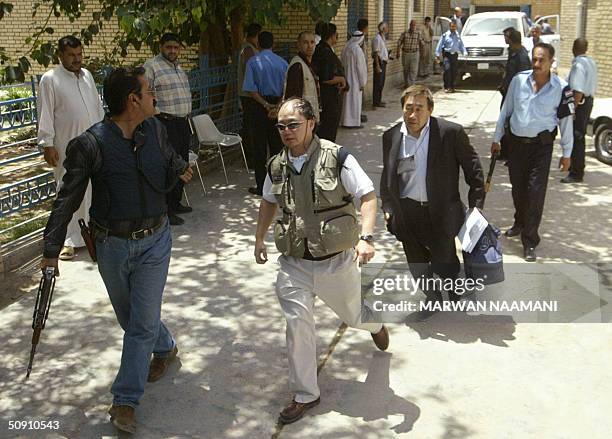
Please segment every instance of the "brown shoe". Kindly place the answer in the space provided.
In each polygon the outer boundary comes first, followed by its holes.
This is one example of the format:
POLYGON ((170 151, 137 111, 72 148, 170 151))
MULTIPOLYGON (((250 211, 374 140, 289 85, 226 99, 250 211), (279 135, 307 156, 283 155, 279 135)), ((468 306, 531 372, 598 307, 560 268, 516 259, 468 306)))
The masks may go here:
POLYGON ((294 400, 284 409, 280 413, 280 422, 284 424, 289 424, 295 422, 301 418, 302 418, 306 411, 307 410, 315 406, 320 403, 320 398, 315 399, 317 400, 307 403, 299 403, 294 400))
POLYGON ((177 345, 174 348, 167 357, 160 358, 156 357, 153 358, 150 364, 150 368, 148 376, 148 382, 154 382, 160 379, 164 376, 167 371, 169 364, 177 357, 178 351, 177 345))
POLYGON ((110 419, 113 424, 118 430, 132 434, 136 432, 136 423, 135 419, 134 408, 130 406, 122 405, 112 405, 108 411, 110 419))
POLYGON ((383 325, 381 330, 377 333, 375 334, 371 334, 373 340, 378 349, 382 351, 384 351, 388 348, 389 344, 389 333, 387 328, 383 325))

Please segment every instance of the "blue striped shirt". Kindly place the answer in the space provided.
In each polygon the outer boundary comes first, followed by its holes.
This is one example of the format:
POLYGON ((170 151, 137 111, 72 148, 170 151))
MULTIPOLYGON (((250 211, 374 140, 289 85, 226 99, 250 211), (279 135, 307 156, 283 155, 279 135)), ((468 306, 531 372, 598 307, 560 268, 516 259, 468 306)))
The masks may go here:
POLYGON ((144 66, 149 84, 155 91, 155 96, 157 103, 157 108, 160 112, 165 113, 179 117, 183 117, 191 113, 192 107, 192 98, 187 74, 183 70, 178 63, 173 63, 164 58, 162 54, 158 55, 146 61, 144 66))
POLYGON ((513 134, 522 137, 535 137, 544 130, 553 131, 559 124, 561 136, 560 142, 563 149, 563 157, 570 157, 573 145, 573 119, 572 114, 561 119, 558 118, 558 109, 562 101, 563 93, 567 83, 556 75, 551 74, 549 82, 537 92, 534 89, 533 70, 526 70, 517 74, 512 80, 498 119, 493 142, 499 143, 504 133, 504 126, 506 119, 510 116, 510 127, 513 134))
POLYGON ((242 86, 242 90, 248 92, 256 92, 263 96, 281 97, 283 94, 285 77, 288 67, 288 63, 269 49, 265 49, 260 52, 249 59, 247 63, 244 82, 242 86))

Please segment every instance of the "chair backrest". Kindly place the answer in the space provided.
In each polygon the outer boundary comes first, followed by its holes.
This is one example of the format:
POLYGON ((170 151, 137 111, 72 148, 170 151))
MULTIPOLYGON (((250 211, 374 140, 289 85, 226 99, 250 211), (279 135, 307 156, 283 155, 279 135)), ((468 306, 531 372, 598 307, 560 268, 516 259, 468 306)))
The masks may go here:
POLYGON ((223 137, 222 133, 218 130, 214 123, 208 114, 201 114, 192 118, 193 125, 199 142, 212 143, 219 142, 223 137))

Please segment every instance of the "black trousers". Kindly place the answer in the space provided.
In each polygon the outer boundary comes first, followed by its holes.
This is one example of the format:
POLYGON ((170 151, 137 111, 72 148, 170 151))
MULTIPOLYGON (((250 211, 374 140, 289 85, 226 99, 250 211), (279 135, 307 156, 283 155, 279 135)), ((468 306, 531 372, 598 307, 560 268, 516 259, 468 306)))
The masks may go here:
POLYGON ((243 120, 241 134, 243 141, 243 146, 248 165, 251 167, 253 166, 254 132, 253 116, 256 110, 253 107, 260 105, 251 97, 240 96, 241 106, 242 106, 243 120))
POLYGON ((445 51, 443 54, 443 64, 444 72, 443 77, 444 89, 453 89, 455 86, 455 80, 457 75, 458 69, 458 54, 456 53, 453 54, 445 51))
MULTIPOLYGON (((402 243, 410 271, 414 278, 424 277, 426 279, 436 274, 443 279, 456 278, 460 269, 460 263, 456 254, 455 237, 449 237, 433 226, 428 208, 413 200, 404 197, 401 203, 406 238, 402 243)), ((435 291, 423 291, 430 298, 439 293, 435 291)))
POLYGON ((576 106, 575 117, 573 127, 574 140, 571 158, 571 163, 569 175, 577 179, 583 179, 585 166, 585 137, 588 123, 593 106, 593 97, 587 97, 582 105, 576 106))
MULTIPOLYGON (((189 123, 186 118, 168 119, 157 117, 166 128, 169 142, 172 147, 182 159, 183 158, 187 163, 188 159, 189 149, 192 133, 189 123)), ((183 194, 184 183, 179 179, 175 186, 167 195, 168 213, 173 213, 177 209, 183 194)))
POLYGON ((373 77, 373 103, 375 106, 380 104, 382 100, 382 95, 384 87, 386 77, 386 73, 387 61, 380 61, 381 71, 379 74, 374 68, 373 77))
POLYGON ((320 138, 335 142, 338 128, 340 122, 342 106, 341 95, 335 86, 321 85, 320 95, 321 99, 321 113, 320 122, 317 133, 320 138))
MULTIPOLYGON (((266 168, 267 159, 272 156, 278 154, 281 150, 283 146, 278 130, 275 126, 277 120, 268 118, 268 111, 262 106, 257 103, 253 107, 253 142, 253 162, 255 173, 255 177, 258 191, 262 191, 267 171, 266 168)), ((281 99, 277 97, 263 97, 266 101, 272 104, 277 104, 281 99)))
POLYGON ((510 146, 509 153, 509 171, 512 188, 512 196, 515 209, 514 224, 522 229, 522 243, 525 248, 535 248, 540 242, 538 230, 542 217, 553 149, 553 144, 533 143, 525 143, 518 141, 515 136, 509 135, 510 146))

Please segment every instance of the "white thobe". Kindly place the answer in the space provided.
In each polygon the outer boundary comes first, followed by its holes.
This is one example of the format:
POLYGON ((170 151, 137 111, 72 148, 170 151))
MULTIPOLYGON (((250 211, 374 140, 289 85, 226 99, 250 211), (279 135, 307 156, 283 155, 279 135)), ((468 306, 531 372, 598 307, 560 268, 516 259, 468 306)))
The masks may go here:
POLYGON ((349 86, 349 91, 344 94, 344 102, 341 119, 341 126, 353 127, 361 125, 362 93, 361 88, 366 86, 367 80, 367 64, 364 53, 359 45, 363 39, 363 35, 351 38, 343 50, 341 55, 341 59, 345 69, 346 76, 346 80, 349 86))
MULTIPOLYGON (((89 71, 82 68, 78 76, 69 71, 60 65, 44 74, 41 79, 37 99, 38 123, 38 142, 41 147, 55 147, 59 155, 58 165, 54 169, 54 176, 59 190, 65 171, 63 164, 66 157, 66 148, 70 140, 81 134, 94 124, 102 120, 104 116, 102 104, 93 77, 89 71)), ((88 210, 91 204, 91 184, 89 184, 82 203, 69 224, 64 246, 81 247, 85 245, 80 233, 78 219, 82 218, 87 222, 89 218, 88 210)))

